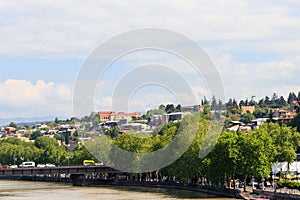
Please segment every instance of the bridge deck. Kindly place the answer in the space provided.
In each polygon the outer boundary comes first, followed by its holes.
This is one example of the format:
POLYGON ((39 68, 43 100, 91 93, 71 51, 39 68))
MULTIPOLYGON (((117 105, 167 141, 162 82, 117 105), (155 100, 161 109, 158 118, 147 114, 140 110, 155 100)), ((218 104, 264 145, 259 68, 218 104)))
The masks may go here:
POLYGON ((81 174, 102 173, 116 174, 116 173, 120 172, 108 166, 60 166, 62 167, 42 168, 36 168, 38 167, 32 168, 18 168, 0 169, 0 176, 11 176, 30 175, 42 175, 63 174, 81 174))

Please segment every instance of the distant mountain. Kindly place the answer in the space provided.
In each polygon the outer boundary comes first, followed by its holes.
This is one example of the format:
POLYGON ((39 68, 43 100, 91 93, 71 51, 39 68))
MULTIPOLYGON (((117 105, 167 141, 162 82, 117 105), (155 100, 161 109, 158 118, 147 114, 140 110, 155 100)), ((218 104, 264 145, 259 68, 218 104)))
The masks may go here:
MULTIPOLYGON (((1 119, 0 117, 0 126, 4 126, 9 124, 9 123, 13 122, 19 125, 22 124, 31 124, 45 122, 49 122, 49 121, 53 122, 56 117, 52 116, 48 116, 44 117, 39 117, 23 118, 7 118, 1 119)), ((60 119, 68 119, 65 117, 57 117, 60 119)))

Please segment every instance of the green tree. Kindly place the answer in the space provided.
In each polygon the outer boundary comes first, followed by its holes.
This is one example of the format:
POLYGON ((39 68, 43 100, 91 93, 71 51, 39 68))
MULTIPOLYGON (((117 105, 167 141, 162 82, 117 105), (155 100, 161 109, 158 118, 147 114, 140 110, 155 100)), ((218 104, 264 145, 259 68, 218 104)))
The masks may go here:
POLYGON ((118 126, 116 126, 112 128, 107 130, 105 134, 110 136, 112 138, 117 137, 119 135, 120 131, 120 127, 118 126))
POLYGON ((238 155, 237 168, 240 174, 244 176, 244 191, 246 191, 246 181, 248 176, 270 177, 269 176, 271 172, 271 167, 273 163, 275 154, 275 147, 270 136, 267 132, 263 130, 257 129, 258 130, 251 131, 247 134, 241 133, 239 134, 238 143, 238 155))
POLYGON ((236 99, 233 99, 233 108, 234 108, 238 109, 238 105, 236 99))
POLYGON ((40 130, 37 130, 35 131, 31 134, 30 140, 35 140, 40 137, 43 136, 43 132, 42 134, 40 130))
MULTIPOLYGON (((204 140, 207 133, 208 128, 210 124, 210 121, 205 119, 201 116, 194 115, 190 118, 186 118, 184 129, 180 131, 186 131, 186 135, 189 135, 189 132, 193 132, 195 131, 196 135, 187 151, 179 158, 175 162, 161 170, 164 175, 171 176, 176 176, 176 179, 180 182, 186 184, 197 178, 201 169, 201 160, 199 154, 201 149, 205 151, 205 149, 209 149, 210 146, 213 145, 213 141, 216 137, 214 131, 210 132, 210 139, 206 141, 206 147, 202 146, 204 140), (209 140, 212 139, 212 141, 209 140)), ((213 124, 212 130, 216 129, 215 125, 213 124)), ((180 130, 182 127, 180 125, 180 130)))
POLYGON ((165 105, 161 104, 159 107, 159 109, 164 111, 166 107, 165 105))
POLYGON ((56 123, 54 124, 59 124, 60 122, 58 118, 56 117, 54 121, 56 123))
POLYGON ((233 102, 231 98, 230 98, 228 102, 226 103, 226 107, 227 109, 231 109, 233 106, 233 102))
POLYGON ((84 160, 95 160, 97 162, 98 162, 97 159, 95 159, 93 155, 91 155, 91 154, 84 145, 80 145, 74 152, 73 154, 73 158, 72 160, 73 164, 82 165, 84 160))
POLYGON ((34 143, 35 146, 43 151, 42 156, 41 154, 38 161, 41 163, 52 163, 64 161, 66 154, 65 150, 61 147, 59 145, 57 140, 52 138, 44 137, 40 137, 36 139, 34 143))
POLYGON ((224 131, 221 135, 212 151, 208 155, 202 162, 202 170, 208 179, 212 181, 212 183, 216 185, 223 180, 226 186, 230 181, 230 177, 234 178, 236 174, 237 170, 238 152, 237 144, 238 140, 238 134, 234 132, 228 131, 224 131))
POLYGON ((175 112, 181 112, 181 106, 182 105, 178 104, 175 109, 175 112))
POLYGON ((290 92, 288 97, 288 101, 287 101, 289 105, 290 103, 291 105, 292 101, 297 100, 297 97, 294 92, 290 92))
POLYGON ((243 123, 248 123, 252 121, 254 118, 255 120, 255 116, 248 111, 246 112, 248 113, 243 114, 241 117, 240 121, 245 122, 243 123))
POLYGON ((166 109, 165 107, 165 112, 168 113, 173 113, 175 110, 175 108, 173 104, 167 104, 166 109))
POLYGON ((290 125, 293 127, 297 128, 297 131, 300 132, 300 113, 298 113, 297 116, 294 117, 291 121, 290 125))
POLYGON ((217 108, 217 101, 215 96, 212 97, 211 108, 212 110, 216 110, 217 108))
POLYGON ((37 149, 34 145, 33 143, 23 142, 20 139, 16 138, 7 138, 9 139, 1 140, 0 143, 0 163, 5 164, 19 164, 22 162, 21 157, 25 157, 25 161, 36 161, 39 156, 40 156, 41 152, 41 150, 37 149), (16 157, 16 160, 12 159, 16 157))
POLYGON ((11 122, 8 126, 10 127, 17 128, 17 124, 13 122, 11 122))
POLYGON ((291 163, 296 157, 296 151, 300 143, 299 144, 300 138, 300 134, 294 129, 285 125, 280 126, 279 124, 275 123, 266 123, 261 126, 259 130, 267 132, 272 138, 276 148, 276 156, 275 154, 274 162, 287 162, 291 163))

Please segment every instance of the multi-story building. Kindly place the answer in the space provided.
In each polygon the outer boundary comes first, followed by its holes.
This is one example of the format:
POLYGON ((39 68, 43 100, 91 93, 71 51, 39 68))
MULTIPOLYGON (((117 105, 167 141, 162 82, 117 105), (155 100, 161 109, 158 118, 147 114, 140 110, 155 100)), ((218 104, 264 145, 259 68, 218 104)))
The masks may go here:
POLYGON ((101 122, 114 121, 127 120, 128 122, 132 120, 132 117, 140 117, 141 115, 141 113, 139 112, 119 112, 117 113, 113 111, 100 111, 99 114, 100 120, 101 122))

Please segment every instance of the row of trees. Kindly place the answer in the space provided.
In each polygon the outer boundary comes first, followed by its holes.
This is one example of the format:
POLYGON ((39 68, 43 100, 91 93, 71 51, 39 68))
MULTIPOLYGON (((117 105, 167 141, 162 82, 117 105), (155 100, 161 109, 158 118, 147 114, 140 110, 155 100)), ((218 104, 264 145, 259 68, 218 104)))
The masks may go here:
POLYGON ((62 164, 69 164, 67 163, 76 164, 82 164, 84 159, 93 159, 93 156, 88 152, 84 146, 80 146, 72 153, 67 151, 66 147, 59 145, 56 139, 45 137, 39 137, 33 142, 24 142, 17 138, 9 138, 0 141, 0 164, 15 164, 19 165, 24 161, 33 161, 37 163, 53 163, 58 162, 62 164))
POLYGON ((213 150, 202 162, 203 171, 206 177, 215 184, 222 183, 222 182, 229 183, 227 181, 230 176, 233 180, 237 177, 243 177, 245 184, 247 177, 253 176, 263 178, 269 178, 271 173, 271 167, 274 162, 287 162, 291 163, 296 157, 296 150, 299 145, 300 139, 300 134, 293 128, 273 123, 266 123, 259 128, 259 129, 251 131, 248 134, 225 131, 222 134, 213 150))
MULTIPOLYGON (((157 134, 150 137, 136 137, 135 132, 125 133, 111 139, 111 143, 127 151, 139 153, 153 152, 165 147, 175 138, 179 131, 186 128, 188 132, 192 129, 196 131, 196 135, 191 145, 183 155, 170 165, 160 170, 159 173, 163 176, 175 176, 177 180, 183 183, 188 183, 201 177, 208 180, 212 185, 228 184, 231 179, 242 178, 246 183, 246 179, 253 176, 255 177, 266 178, 270 177, 272 164, 276 162, 292 162, 296 155, 295 151, 299 145, 300 135, 295 128, 290 127, 273 123, 266 123, 256 130, 252 130, 247 134, 239 132, 223 131, 215 146, 206 157, 200 158, 199 153, 208 146, 203 146, 203 142, 214 144, 215 140, 218 136, 217 132, 212 132, 208 135, 207 131, 212 128, 210 127, 211 121, 206 119, 203 115, 195 115, 191 116, 187 116, 184 121, 180 122, 165 124, 157 134), (208 138, 212 142, 207 142, 208 138), (183 127, 181 123, 185 123, 183 127)), ((104 163, 110 162, 110 153, 108 148, 101 156, 103 159, 104 163)), ((125 158, 124 163, 130 165, 129 161, 125 158)), ((178 153, 176 148, 173 153, 178 153)))
POLYGON ((226 109, 228 110, 241 108, 239 107, 244 106, 255 106, 261 108, 283 108, 288 107, 288 105, 292 103, 292 101, 296 100, 300 100, 300 91, 299 91, 297 96, 294 92, 290 92, 287 101, 283 96, 279 96, 275 93, 273 93, 271 97, 267 96, 257 101, 255 101, 255 96, 252 96, 251 99, 246 98, 245 100, 240 100, 239 103, 236 99, 232 98, 229 99, 228 102, 223 103, 221 100, 218 100, 213 96, 210 102, 206 98, 206 97, 201 101, 201 105, 206 105, 206 104, 210 105, 212 110, 217 110, 226 109))

